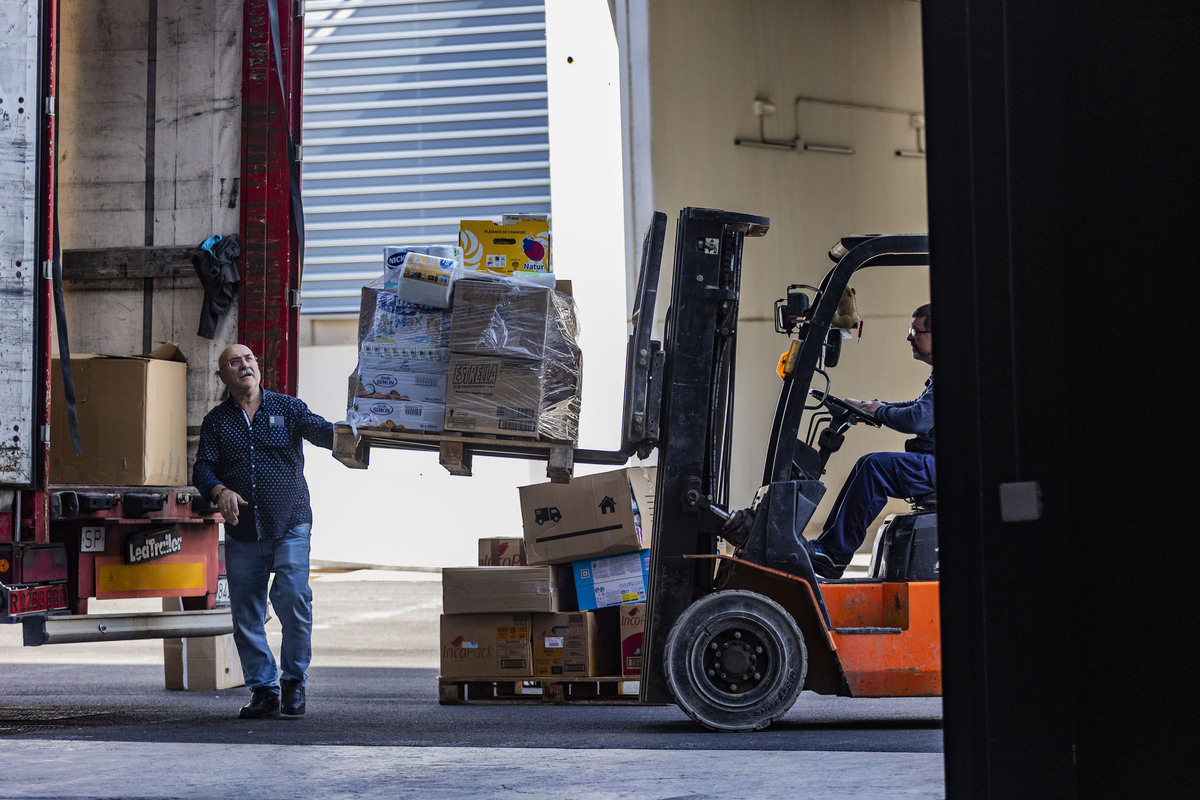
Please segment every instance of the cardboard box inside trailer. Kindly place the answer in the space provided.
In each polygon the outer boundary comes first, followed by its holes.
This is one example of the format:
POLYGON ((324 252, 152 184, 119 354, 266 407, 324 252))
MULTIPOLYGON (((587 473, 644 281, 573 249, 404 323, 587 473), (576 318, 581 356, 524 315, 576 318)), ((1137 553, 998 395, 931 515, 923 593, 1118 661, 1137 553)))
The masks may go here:
POLYGON ((190 482, 187 459, 187 363, 179 349, 169 344, 145 356, 118 357, 90 354, 71 357, 82 452, 75 454, 71 436, 60 362, 54 358, 52 369, 50 476, 55 483, 110 485, 185 485, 190 482))

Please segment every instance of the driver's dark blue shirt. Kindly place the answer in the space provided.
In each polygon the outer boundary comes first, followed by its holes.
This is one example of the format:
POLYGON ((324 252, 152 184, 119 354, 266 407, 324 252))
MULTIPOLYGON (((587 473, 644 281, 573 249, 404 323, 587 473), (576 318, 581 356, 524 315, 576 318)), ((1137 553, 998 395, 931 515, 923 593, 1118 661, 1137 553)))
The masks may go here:
POLYGON ((311 411, 304 402, 294 397, 263 390, 262 403, 251 422, 231 395, 206 415, 203 421, 192 482, 203 496, 210 496, 214 487, 221 484, 241 495, 250 504, 240 508, 238 525, 226 525, 226 533, 239 541, 279 538, 299 524, 312 522, 309 490, 304 477, 303 439, 326 449, 332 449, 333 424, 311 411))

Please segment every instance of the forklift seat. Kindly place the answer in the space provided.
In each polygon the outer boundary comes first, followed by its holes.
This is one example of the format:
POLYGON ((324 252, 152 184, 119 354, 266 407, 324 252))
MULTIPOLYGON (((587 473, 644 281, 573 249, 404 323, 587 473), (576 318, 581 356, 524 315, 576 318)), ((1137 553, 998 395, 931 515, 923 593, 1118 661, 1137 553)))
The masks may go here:
POLYGON ((932 492, 927 494, 911 497, 906 499, 913 511, 929 511, 936 510, 936 492, 932 492))

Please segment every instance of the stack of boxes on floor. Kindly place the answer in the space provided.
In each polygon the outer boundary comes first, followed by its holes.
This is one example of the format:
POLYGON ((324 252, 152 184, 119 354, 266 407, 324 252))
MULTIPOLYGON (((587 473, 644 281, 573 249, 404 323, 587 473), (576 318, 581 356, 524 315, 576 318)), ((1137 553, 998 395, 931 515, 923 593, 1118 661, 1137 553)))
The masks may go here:
POLYGON ((480 539, 479 566, 443 569, 443 614, 441 618, 441 677, 445 680, 547 680, 575 677, 607 677, 637 680, 640 676, 654 493, 654 469, 636 467, 574 479, 570 484, 539 484, 520 488, 524 538, 480 539))
POLYGON ((350 382, 347 421, 359 428, 384 428, 435 433, 446 431, 576 442, 581 392, 581 361, 573 301, 551 273, 548 224, 542 217, 505 216, 503 223, 465 220, 461 223, 460 246, 386 248, 383 274, 363 289, 360 311, 358 364, 350 382))

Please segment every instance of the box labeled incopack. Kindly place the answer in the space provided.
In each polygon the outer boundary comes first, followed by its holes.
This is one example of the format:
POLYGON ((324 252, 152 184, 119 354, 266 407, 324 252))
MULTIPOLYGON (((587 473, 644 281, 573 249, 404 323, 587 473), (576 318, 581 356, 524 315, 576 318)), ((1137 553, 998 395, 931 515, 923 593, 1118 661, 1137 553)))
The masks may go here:
POLYGON ((579 610, 587 610, 635 602, 646 602, 648 582, 650 550, 634 552, 577 561, 572 564, 579 610))
POLYGON ((520 537, 487 537, 478 539, 478 566, 526 566, 524 540, 520 537))
POLYGON ((530 634, 531 619, 529 614, 484 613, 476 614, 442 615, 440 621, 440 661, 442 678, 499 677, 523 678, 531 676, 533 663, 530 634))
POLYGON ((447 614, 481 613, 487 612, 524 613, 568 611, 574 610, 574 602, 571 586, 570 570, 549 566, 481 566, 477 567, 449 567, 442 570, 443 612, 447 614))
POLYGON ((542 273, 552 272, 550 227, 547 219, 524 219, 506 225, 490 220, 461 220, 459 242, 464 254, 463 266, 467 269, 504 275, 519 271, 542 273))
POLYGON ((616 630, 617 617, 614 609, 602 609, 597 611, 549 614, 534 614, 532 620, 532 645, 535 677, 552 676, 616 676, 619 670, 616 630))
POLYGON ((632 551, 650 547, 655 489, 655 468, 634 467, 574 478, 569 484, 543 483, 519 488, 527 561, 531 564, 566 563, 582 559, 632 551))
POLYGON ((204 691, 225 689, 243 685, 244 681, 240 663, 232 633, 220 636, 163 639, 164 658, 165 688, 171 690, 204 691))
POLYGON ((71 436, 60 361, 54 358, 51 370, 50 480, 55 483, 108 485, 179 486, 188 484, 187 461, 186 359, 177 346, 168 343, 148 355, 123 357, 89 354, 72 355, 71 360, 82 453, 75 454, 71 436))
POLYGON ((619 639, 621 663, 621 673, 622 677, 640 678, 643 664, 644 635, 646 615, 646 603, 641 602, 624 604, 618 608, 619 622, 619 639))

